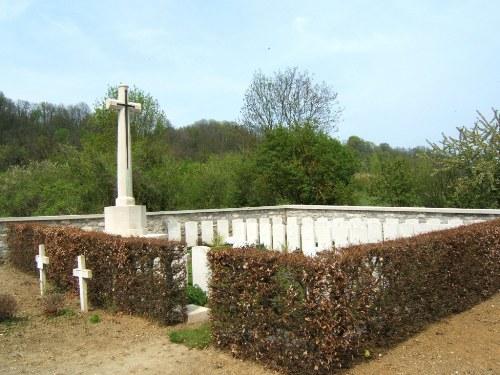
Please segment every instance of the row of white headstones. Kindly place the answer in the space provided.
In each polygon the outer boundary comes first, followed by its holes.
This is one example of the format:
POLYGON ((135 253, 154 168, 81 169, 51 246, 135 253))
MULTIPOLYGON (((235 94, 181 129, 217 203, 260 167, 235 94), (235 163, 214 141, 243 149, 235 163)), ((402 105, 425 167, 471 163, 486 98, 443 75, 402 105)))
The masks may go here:
MULTIPOLYGON (((87 279, 92 279, 92 271, 86 268, 84 255, 79 255, 77 259, 78 268, 73 269, 73 276, 78 277, 79 281, 79 287, 80 301, 81 311, 88 312, 87 279)), ((45 245, 40 243, 39 248, 39 254, 35 258, 40 275, 40 292, 43 297, 47 289, 46 270, 45 266, 49 264, 49 258, 45 254, 45 245)))

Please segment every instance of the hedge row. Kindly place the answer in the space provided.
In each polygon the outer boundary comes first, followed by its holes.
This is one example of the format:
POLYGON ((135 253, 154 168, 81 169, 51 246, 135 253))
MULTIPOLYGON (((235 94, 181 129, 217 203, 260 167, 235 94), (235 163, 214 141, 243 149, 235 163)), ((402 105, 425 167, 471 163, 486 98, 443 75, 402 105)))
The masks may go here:
MULTIPOLYGON (((362 245, 343 250, 339 261, 344 265, 365 264, 370 270, 377 292, 371 299, 368 319, 367 334, 374 345, 387 346, 400 342, 420 330, 429 323, 444 317, 467 310, 500 290, 500 220, 486 222, 422 235, 381 244, 362 245)), ((325 258, 333 258, 325 254, 325 258)))
POLYGON ((235 249, 209 252, 208 256, 212 271, 209 306, 211 310, 214 343, 221 348, 230 350, 237 356, 254 359, 291 374, 330 374, 335 369, 347 366, 364 353, 364 349, 396 344, 421 329, 429 322, 466 309, 500 290, 500 219, 489 222, 382 243, 354 246, 337 251, 324 252, 313 259, 298 253, 289 254, 271 251, 247 250, 235 249))
POLYGON ((90 302, 95 306, 111 306, 125 312, 146 316, 168 324, 186 321, 187 285, 186 248, 181 243, 158 239, 150 239, 137 237, 125 238, 98 232, 89 232, 70 227, 38 225, 38 224, 7 224, 7 242, 9 250, 9 258, 14 265, 25 271, 36 272, 35 256, 38 252, 38 244, 45 244, 50 263, 47 267, 47 277, 59 287, 68 290, 78 291, 77 278, 72 276, 72 270, 77 267, 77 255, 85 255, 87 268, 92 270, 93 277, 88 284, 88 294, 90 302))

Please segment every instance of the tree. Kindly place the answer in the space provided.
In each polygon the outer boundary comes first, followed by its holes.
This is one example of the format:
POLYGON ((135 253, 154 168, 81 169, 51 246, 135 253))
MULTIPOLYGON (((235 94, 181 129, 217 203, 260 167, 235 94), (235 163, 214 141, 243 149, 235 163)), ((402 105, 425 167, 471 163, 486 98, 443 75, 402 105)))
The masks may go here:
POLYGON ((398 207, 404 206, 409 207, 413 206, 417 203, 416 186, 416 180, 414 172, 408 160, 401 156, 392 157, 386 156, 384 157, 379 157, 374 166, 374 170, 372 176, 372 181, 371 190, 377 204, 398 207))
POLYGON ((286 204, 345 204, 350 203, 351 196, 350 185, 351 179, 358 166, 353 151, 322 132, 317 131, 312 124, 296 125, 289 128, 280 127, 266 132, 264 139, 257 147, 255 161, 255 179, 250 203, 263 205, 286 204))
POLYGON ((200 120, 190 125, 177 129, 173 129, 171 137, 171 146, 174 155, 184 159, 189 159, 197 161, 204 161, 208 160, 210 156, 215 154, 240 153, 246 149, 254 147, 256 142, 256 137, 245 128, 233 122, 210 120, 200 120))
MULTIPOLYGON (((143 136, 154 133, 163 129, 173 127, 163 111, 160 107, 158 101, 149 94, 134 86, 128 92, 128 98, 130 102, 136 102, 141 103, 142 108, 140 112, 130 114, 131 122, 131 133, 134 135, 143 136)), ((96 116, 100 121, 104 120, 109 121, 110 117, 114 122, 116 131, 117 115, 117 111, 111 110, 107 110, 105 104, 107 98, 117 98, 118 94, 118 88, 109 86, 105 97, 95 103, 95 113, 104 111, 110 116, 96 116)), ((94 130, 98 130, 103 124, 99 122, 94 123, 94 130)))
POLYGON ((296 124, 308 123, 325 132, 334 132, 341 113, 340 107, 338 107, 337 94, 332 87, 323 82, 320 84, 314 83, 312 78, 307 71, 299 72, 297 66, 293 68, 287 68, 284 72, 278 71, 271 77, 266 76, 260 70, 255 73, 251 84, 245 93, 244 104, 241 110, 241 121, 244 126, 259 134, 263 134, 265 131, 274 129, 279 126, 291 127, 296 124))
POLYGON ((493 118, 489 121, 478 111, 478 119, 472 128, 458 127, 459 137, 455 138, 443 135, 443 139, 439 144, 428 142, 432 148, 431 157, 435 164, 435 173, 449 173, 451 183, 447 187, 449 205, 467 208, 500 208, 500 118, 498 110, 493 109, 493 118))

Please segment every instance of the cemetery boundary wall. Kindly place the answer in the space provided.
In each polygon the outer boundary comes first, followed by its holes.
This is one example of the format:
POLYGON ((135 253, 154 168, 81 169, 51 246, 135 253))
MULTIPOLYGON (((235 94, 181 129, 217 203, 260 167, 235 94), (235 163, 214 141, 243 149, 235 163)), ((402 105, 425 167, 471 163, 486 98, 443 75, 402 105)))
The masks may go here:
MULTIPOLYGON (((238 241, 257 242, 278 250, 287 247, 291 249, 300 248, 305 252, 309 252, 334 245, 339 247, 357 243, 376 242, 401 237, 406 237, 430 231, 495 219, 500 217, 500 209, 411 208, 402 207, 330 206, 281 205, 275 206, 217 209, 151 212, 147 214, 147 227, 148 233, 166 234, 170 240, 183 240, 190 246, 203 243, 212 243, 218 234, 224 239, 231 235, 238 241)), ((104 214, 94 215, 74 215, 0 218, 0 260, 8 254, 4 237, 4 224, 8 222, 37 222, 52 225, 66 225, 88 230, 104 231, 104 214)))

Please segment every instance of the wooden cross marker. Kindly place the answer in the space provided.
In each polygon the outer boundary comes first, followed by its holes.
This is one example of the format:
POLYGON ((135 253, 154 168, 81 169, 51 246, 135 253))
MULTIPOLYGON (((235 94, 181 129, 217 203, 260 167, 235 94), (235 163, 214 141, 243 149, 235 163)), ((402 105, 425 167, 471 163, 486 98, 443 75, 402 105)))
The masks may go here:
POLYGON ((45 254, 45 245, 40 243, 39 248, 39 254, 35 257, 37 265, 37 267, 40 271, 40 291, 42 296, 43 296, 46 289, 46 270, 45 265, 49 264, 49 259, 45 254))
POLYGON ((85 256, 81 255, 77 257, 78 264, 78 268, 73 269, 73 276, 78 277, 79 279, 80 300, 81 308, 82 312, 88 312, 88 308, 87 285, 87 279, 92 278, 92 271, 88 269, 85 269, 85 256))

